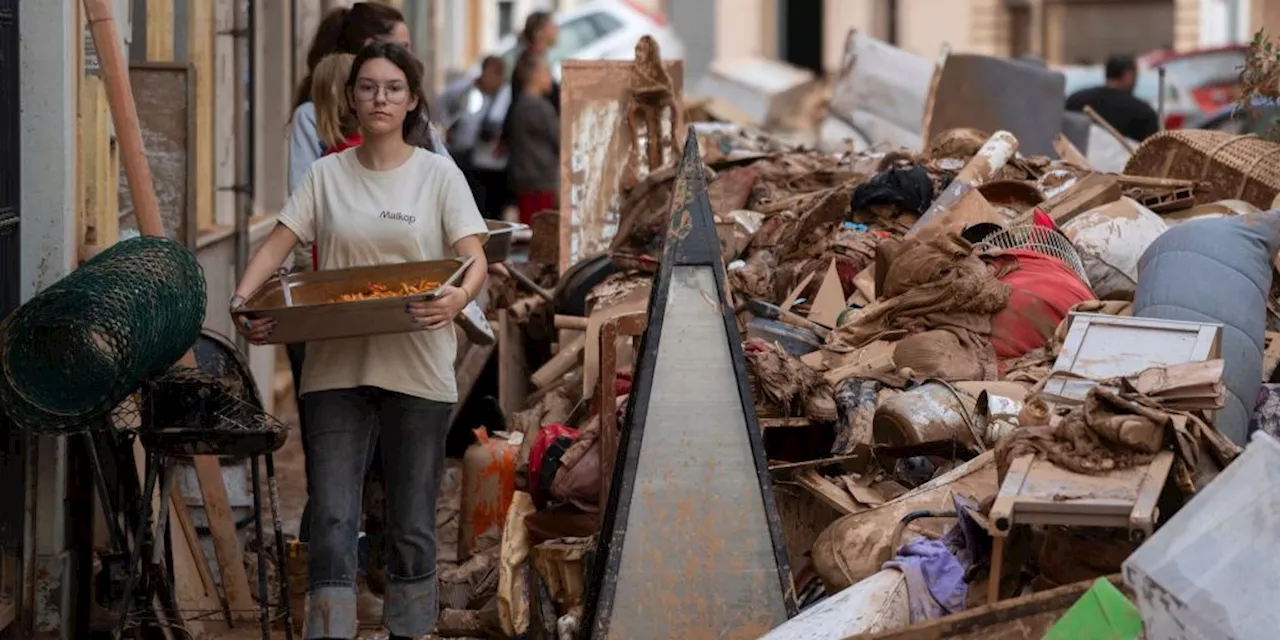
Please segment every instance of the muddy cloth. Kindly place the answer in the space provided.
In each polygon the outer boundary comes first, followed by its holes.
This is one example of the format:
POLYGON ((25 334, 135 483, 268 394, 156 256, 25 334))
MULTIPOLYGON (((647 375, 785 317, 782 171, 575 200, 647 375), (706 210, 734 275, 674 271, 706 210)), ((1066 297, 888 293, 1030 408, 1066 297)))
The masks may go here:
POLYGON ((853 189, 850 202, 852 211, 864 210, 876 205, 895 205, 902 209, 922 214, 934 200, 934 190, 932 178, 924 167, 916 166, 908 168, 894 168, 880 173, 853 189))
POLYGON ((991 258, 991 264, 996 270, 999 281, 1012 287, 1008 305, 992 317, 991 343, 998 360, 1019 358, 1044 345, 1053 337, 1058 327, 1073 307, 1081 302, 1094 299, 1093 292, 1059 259, 1033 251, 1016 249, 1005 251, 991 258))
POLYGON ((743 347, 754 398, 764 411, 781 417, 806 416, 813 420, 826 422, 836 420, 837 412, 831 384, 817 371, 786 352, 777 344, 754 338, 744 342, 743 347))
MULTIPOLYGON (((1002 482, 1012 460, 1030 453, 1044 458, 1060 468, 1087 475, 1097 475, 1150 463, 1157 453, 1171 444, 1175 455, 1173 475, 1181 490, 1189 494, 1196 492, 1195 478, 1201 451, 1207 451, 1223 466, 1238 454, 1240 449, 1193 413, 1173 408, 1188 401, 1185 393, 1179 395, 1178 390, 1201 388, 1199 379, 1190 379, 1187 387, 1177 384, 1183 373, 1207 363, 1188 363, 1183 365, 1151 369, 1139 375, 1103 381, 1089 391, 1083 403, 1070 408, 1046 426, 1024 426, 1001 439, 995 447, 997 466, 1002 482), (1162 400, 1166 394, 1176 397, 1162 400)), ((1204 399, 1210 404, 1221 406, 1225 391, 1219 385, 1212 391, 1217 397, 1204 399)), ((1220 379, 1221 361, 1211 361, 1217 363, 1220 379)))
POLYGON ((1216 427, 1242 447, 1247 442, 1249 417, 1260 385, 1266 322, 1266 293, 1270 291, 1273 268, 1272 261, 1280 247, 1280 216, 1269 212, 1235 217, 1193 221, 1176 226, 1155 239, 1138 263, 1138 281, 1134 303, 1134 316, 1186 321, 1222 323, 1223 327, 1221 352, 1226 360, 1226 385, 1230 392, 1226 405, 1215 418, 1216 427))
POLYGON ((996 378, 995 354, 989 342, 992 315, 1006 307, 1011 288, 999 282, 982 259, 973 254, 971 245, 957 234, 946 234, 927 239, 911 238, 901 242, 887 241, 880 246, 886 252, 882 299, 860 311, 844 326, 832 332, 828 344, 839 349, 857 348, 883 336, 906 333, 895 350, 895 362, 899 368, 908 367, 919 377, 935 377, 949 379, 991 380, 996 378), (951 337, 939 336, 938 331, 947 332, 951 337), (967 375, 952 378, 957 372, 967 375))

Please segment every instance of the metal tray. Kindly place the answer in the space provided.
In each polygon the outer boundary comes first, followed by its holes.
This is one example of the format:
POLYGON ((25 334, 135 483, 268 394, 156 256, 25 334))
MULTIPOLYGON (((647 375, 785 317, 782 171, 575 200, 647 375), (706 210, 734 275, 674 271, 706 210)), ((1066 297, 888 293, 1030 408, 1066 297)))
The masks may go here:
POLYGON ((514 240, 515 231, 529 228, 530 226, 520 223, 491 220, 486 220, 489 233, 488 239, 484 246, 486 261, 491 264, 507 260, 510 255, 514 240))
POLYGON ((424 328, 415 324, 405 310, 406 303, 435 298, 443 286, 458 284, 472 260, 465 258, 289 274, 267 282, 233 313, 237 320, 242 316, 275 318, 278 322, 268 342, 279 344, 417 331, 424 328), (330 302, 337 296, 360 291, 374 283, 393 287, 422 280, 440 281, 440 288, 422 294, 347 302, 330 302))

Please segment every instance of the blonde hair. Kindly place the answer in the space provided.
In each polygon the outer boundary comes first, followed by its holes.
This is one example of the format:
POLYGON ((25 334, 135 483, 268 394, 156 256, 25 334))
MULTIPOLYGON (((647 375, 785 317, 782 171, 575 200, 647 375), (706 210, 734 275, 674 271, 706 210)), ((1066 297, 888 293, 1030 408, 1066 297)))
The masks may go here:
POLYGON ((356 56, 345 53, 338 53, 326 56, 317 64, 312 74, 311 99, 315 107, 317 130, 321 143, 327 148, 331 148, 345 141, 348 135, 355 132, 358 127, 346 94, 346 85, 356 56))

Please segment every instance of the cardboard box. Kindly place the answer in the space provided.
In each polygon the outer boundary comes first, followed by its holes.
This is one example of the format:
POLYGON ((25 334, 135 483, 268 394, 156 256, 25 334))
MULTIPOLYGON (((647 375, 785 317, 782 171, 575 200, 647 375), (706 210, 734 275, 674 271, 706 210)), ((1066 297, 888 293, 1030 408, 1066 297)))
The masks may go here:
POLYGON ((270 281, 257 290, 233 315, 239 317, 269 317, 277 320, 277 325, 269 339, 270 343, 281 344, 415 331, 424 329, 414 323, 405 308, 408 303, 434 298, 445 285, 457 285, 472 259, 466 258, 290 274, 270 281), (424 280, 441 283, 436 289, 420 294, 345 302, 332 302, 342 295, 360 292, 375 283, 395 288, 403 284, 414 284, 424 280))

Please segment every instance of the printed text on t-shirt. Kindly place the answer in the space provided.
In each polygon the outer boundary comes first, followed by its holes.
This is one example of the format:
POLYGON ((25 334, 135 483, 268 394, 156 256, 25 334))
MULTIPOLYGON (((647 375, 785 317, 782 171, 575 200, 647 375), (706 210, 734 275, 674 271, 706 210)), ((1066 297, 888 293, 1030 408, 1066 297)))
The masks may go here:
POLYGON ((411 225, 416 221, 416 217, 411 215, 407 215, 400 212, 381 211, 380 217, 385 219, 401 221, 411 225))

